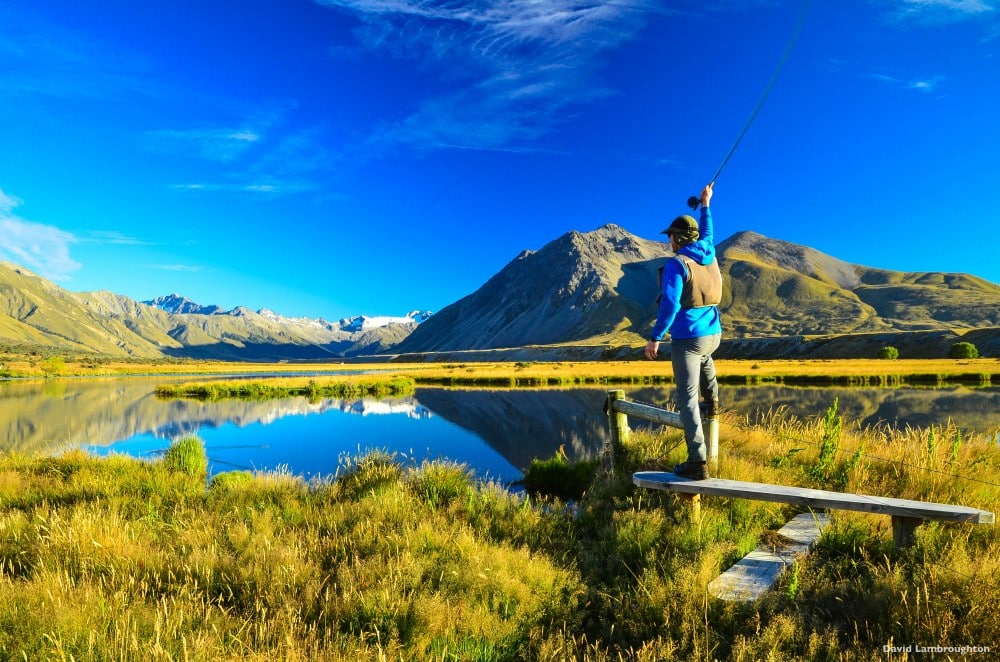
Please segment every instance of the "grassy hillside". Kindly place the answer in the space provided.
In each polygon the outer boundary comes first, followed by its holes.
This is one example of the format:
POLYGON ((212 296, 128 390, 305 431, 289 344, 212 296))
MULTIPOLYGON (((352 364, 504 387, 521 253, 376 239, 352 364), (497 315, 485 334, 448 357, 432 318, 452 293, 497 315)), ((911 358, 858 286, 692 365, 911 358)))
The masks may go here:
POLYGON ((104 291, 83 293, 70 292, 16 265, 0 262, 0 344, 25 350, 101 356, 125 356, 145 358, 169 357, 237 360, 331 359, 364 352, 384 351, 406 336, 415 325, 395 323, 355 333, 319 320, 291 319, 243 308, 209 314, 173 314, 113 293, 104 291))
POLYGON ((847 263, 807 247, 769 238, 753 232, 739 232, 719 245, 720 262, 727 294, 721 306, 724 327, 733 336, 841 335, 887 331, 960 330, 1000 326, 1000 286, 971 275, 956 273, 895 272, 847 263))
MULTIPOLYGON (((160 354, 155 348, 131 331, 121 319, 113 317, 94 317, 74 295, 46 280, 10 263, 0 262, 0 314, 10 317, 1 328, 11 328, 13 321, 32 328, 42 337, 40 346, 79 352, 88 352, 115 355, 128 354, 153 358, 160 354)), ((9 340, 18 340, 17 335, 9 340)))
POLYGON ((823 279, 809 276, 762 261, 754 254, 734 250, 727 252, 723 266, 726 295, 721 306, 724 327, 736 335, 809 335, 827 333, 854 333, 886 329, 890 326, 878 319, 877 311, 853 293, 823 279))

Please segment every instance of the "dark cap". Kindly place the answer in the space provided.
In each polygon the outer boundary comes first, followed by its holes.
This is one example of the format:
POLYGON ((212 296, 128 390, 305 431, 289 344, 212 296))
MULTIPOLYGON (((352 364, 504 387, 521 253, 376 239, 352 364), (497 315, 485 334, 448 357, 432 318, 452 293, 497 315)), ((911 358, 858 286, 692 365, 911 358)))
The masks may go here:
POLYGON ((682 215, 675 218, 668 227, 661 233, 670 236, 685 237, 693 235, 695 241, 699 234, 699 228, 698 223, 691 215, 682 215))

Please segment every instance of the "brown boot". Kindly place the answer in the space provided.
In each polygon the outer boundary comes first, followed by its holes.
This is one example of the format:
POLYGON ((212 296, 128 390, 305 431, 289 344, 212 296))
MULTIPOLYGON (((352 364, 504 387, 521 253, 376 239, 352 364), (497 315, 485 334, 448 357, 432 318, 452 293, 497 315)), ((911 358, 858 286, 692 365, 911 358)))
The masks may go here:
POLYGON ((675 466, 673 471, 674 475, 693 480, 703 480, 709 478, 705 461, 687 461, 675 466))

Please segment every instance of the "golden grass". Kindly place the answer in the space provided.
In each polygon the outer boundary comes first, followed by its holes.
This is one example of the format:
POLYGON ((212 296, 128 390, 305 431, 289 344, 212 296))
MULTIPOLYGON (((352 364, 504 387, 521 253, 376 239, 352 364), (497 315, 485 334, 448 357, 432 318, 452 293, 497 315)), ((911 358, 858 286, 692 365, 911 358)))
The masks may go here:
MULTIPOLYGON (((308 483, 287 474, 220 473, 206 486, 203 477, 116 455, 101 460, 76 452, 57 458, 0 457, 0 656, 9 659, 386 660, 880 660, 885 644, 994 646, 1000 639, 1000 534, 995 526, 931 523, 919 526, 914 548, 894 549, 888 517, 839 511, 814 553, 800 561, 794 589, 787 578, 756 604, 738 606, 709 598, 705 585, 795 513, 791 507, 739 499, 704 498, 699 522, 693 522, 685 502, 670 494, 633 487, 630 474, 653 458, 681 460, 680 432, 634 433, 610 476, 599 472, 585 495, 571 507, 557 500, 527 500, 498 485, 474 481, 463 467, 437 462, 409 469, 383 453, 347 459, 334 479, 308 483)), ((722 420, 719 475, 744 480, 823 487, 842 478, 848 491, 964 504, 996 512, 1000 507, 1000 450, 988 439, 961 436, 955 428, 898 431, 843 429, 835 436, 822 420, 803 422, 778 409, 749 422, 726 413, 722 420), (835 443, 829 466, 818 471, 824 434, 835 443)))
MULTIPOLYGON (((368 367, 339 361, 327 363, 264 362, 236 362, 184 359, 165 359, 157 361, 67 358, 62 375, 102 377, 139 374, 168 375, 282 373, 295 374, 313 372, 333 372, 337 371, 354 372, 368 367)), ((22 356, 4 357, 3 364, 4 369, 18 376, 43 376, 42 360, 22 356)), ((383 364, 375 369, 391 368, 391 364, 383 364)))
MULTIPOLYGON (((984 386, 1000 383, 1000 359, 953 360, 949 359, 914 360, 774 360, 766 361, 720 360, 715 362, 720 382, 732 384, 751 384, 770 383, 796 385, 865 386, 940 385, 960 383, 984 386)), ((396 373, 413 379, 417 385, 516 387, 543 387, 547 386, 664 384, 672 382, 672 370, 668 356, 655 361, 550 362, 411 364, 398 364, 396 373)))
MULTIPOLYGON (((112 376, 142 374, 165 375, 208 375, 270 373, 292 377, 306 373, 329 372, 355 373, 359 370, 384 376, 406 376, 424 384, 435 383, 462 385, 489 384, 529 385, 533 386, 606 383, 656 383, 670 380, 671 370, 668 354, 655 361, 640 359, 642 347, 635 346, 636 359, 627 361, 412 363, 361 363, 341 362, 319 363, 254 363, 187 360, 137 361, 78 359, 67 359, 61 374, 79 376, 112 376)), ((730 382, 792 381, 892 384, 905 382, 932 383, 959 381, 987 384, 1000 381, 1000 358, 958 359, 938 359, 716 360, 719 377, 730 382)), ((3 370, 15 376, 45 376, 41 359, 20 356, 5 358, 3 370)))
POLYGON ((402 376, 384 377, 380 375, 365 376, 353 375, 339 375, 322 377, 274 377, 263 379, 221 380, 158 385, 155 390, 157 396, 165 398, 186 397, 211 400, 225 398, 268 399, 302 395, 313 398, 324 397, 337 397, 344 398, 368 396, 400 395, 411 393, 414 388, 414 379, 402 376))

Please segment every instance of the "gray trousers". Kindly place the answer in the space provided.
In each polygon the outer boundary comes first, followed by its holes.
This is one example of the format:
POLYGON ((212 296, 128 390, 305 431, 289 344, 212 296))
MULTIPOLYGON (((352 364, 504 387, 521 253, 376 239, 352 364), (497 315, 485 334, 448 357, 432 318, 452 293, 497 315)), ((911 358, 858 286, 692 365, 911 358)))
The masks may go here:
POLYGON ((721 333, 707 336, 688 339, 671 339, 671 358, 676 389, 675 402, 683 425, 688 452, 688 461, 706 462, 706 447, 699 406, 699 393, 704 400, 718 401, 718 386, 712 353, 720 346, 721 333))

